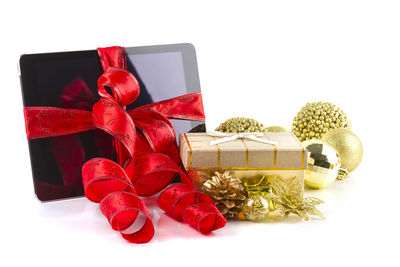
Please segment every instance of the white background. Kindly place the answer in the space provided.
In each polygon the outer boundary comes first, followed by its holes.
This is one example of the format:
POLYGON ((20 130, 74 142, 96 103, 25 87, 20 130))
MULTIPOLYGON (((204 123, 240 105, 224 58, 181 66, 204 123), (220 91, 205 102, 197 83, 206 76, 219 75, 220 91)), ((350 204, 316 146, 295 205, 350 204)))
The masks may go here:
POLYGON ((400 53, 400 7, 398 1, 341 1, 158 1, 68 1, 64 2, 35 0, 26 2, 10 1, 2 3, 0 20, 1 38, 0 74, 2 89, 0 109, 1 128, 0 165, 1 179, 0 266, 89 266, 172 266, 176 265, 307 266, 345 266, 369 264, 384 266, 398 266, 399 232, 399 125, 400 53), (267 224, 233 223, 209 236, 203 236, 187 226, 176 222, 156 210, 152 213, 159 218, 157 233, 150 243, 142 245, 129 244, 113 231, 98 210, 97 206, 84 198, 41 205, 34 196, 23 116, 17 65, 20 53, 30 53, 93 49, 100 46, 133 46, 175 43, 190 42, 196 46, 208 127, 213 128, 229 117, 238 116, 252 117, 268 125, 281 125, 289 128, 296 113, 307 101, 332 101, 349 114, 355 132, 363 142, 365 154, 361 166, 344 182, 336 182, 324 190, 307 192, 322 199, 327 203, 320 207, 327 219, 301 223, 290 219, 284 222, 267 224))

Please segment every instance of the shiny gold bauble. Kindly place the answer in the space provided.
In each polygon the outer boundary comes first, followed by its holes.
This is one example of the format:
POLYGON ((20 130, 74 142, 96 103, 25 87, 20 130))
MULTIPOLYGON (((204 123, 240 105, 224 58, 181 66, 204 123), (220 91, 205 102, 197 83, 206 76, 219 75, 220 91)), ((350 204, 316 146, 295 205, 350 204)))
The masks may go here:
POLYGON ((257 195, 250 195, 246 200, 243 206, 242 212, 244 216, 247 220, 255 222, 259 222, 264 221, 267 217, 270 211, 269 203, 263 196, 259 195, 255 194, 257 195))
POLYGON ((351 172, 358 167, 362 159, 363 155, 363 148, 362 144, 360 140, 354 133, 349 130, 343 129, 336 129, 329 132, 321 138, 322 140, 332 146, 339 153, 341 160, 342 167, 347 169, 348 172, 351 172))
POLYGON ((303 141, 311 139, 319 139, 328 132, 333 129, 339 128, 350 129, 351 127, 350 123, 346 114, 339 108, 331 103, 325 102, 314 102, 312 103, 307 103, 297 114, 293 120, 292 128, 292 132, 298 137, 300 141, 303 141))
POLYGON ((323 188, 330 184, 338 177, 338 173, 341 165, 341 160, 339 155, 337 151, 332 147, 323 141, 321 140, 313 139, 302 142, 306 148, 308 152, 308 166, 305 172, 305 183, 308 187, 315 188, 323 188))
POLYGON ((281 126, 268 126, 270 127, 266 127, 266 131, 269 132, 289 132, 289 130, 281 126))

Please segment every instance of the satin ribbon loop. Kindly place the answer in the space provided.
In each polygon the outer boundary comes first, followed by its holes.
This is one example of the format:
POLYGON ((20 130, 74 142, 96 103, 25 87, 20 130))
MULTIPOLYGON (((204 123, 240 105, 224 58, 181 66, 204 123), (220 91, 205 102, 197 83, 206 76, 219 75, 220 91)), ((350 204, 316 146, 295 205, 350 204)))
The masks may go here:
POLYGON ((160 208, 166 212, 170 216, 179 221, 184 221, 200 232, 204 234, 222 227, 226 224, 226 220, 218 210, 210 197, 194 189, 192 185, 184 184, 177 184, 169 187, 160 194, 158 202, 160 208))
POLYGON ((203 234, 206 234, 210 232, 224 227, 227 222, 225 218, 222 216, 217 208, 213 203, 205 202, 199 202, 188 206, 183 213, 183 221, 184 221, 203 234), (194 220, 191 218, 197 218, 194 220))
POLYGON ((98 82, 98 91, 99 95, 103 97, 110 98, 110 94, 118 103, 122 108, 132 103, 136 100, 140 93, 140 88, 137 79, 129 72, 125 70, 120 68, 110 67, 99 77, 98 82), (109 88, 112 91, 110 93, 106 90, 109 88))
POLYGON ((161 153, 165 153, 170 146, 176 142, 176 135, 172 124, 167 117, 162 114, 158 112, 149 110, 150 111, 139 111, 133 112, 129 114, 134 122, 136 126, 144 136, 154 152, 161 153))
POLYGON ((135 171, 137 176, 132 182, 137 192, 141 196, 149 196, 159 192, 170 184, 177 174, 180 174, 181 180, 183 183, 190 184, 190 181, 185 174, 179 167, 171 158, 164 154, 158 153, 151 153, 147 154, 144 154, 136 159, 135 171))
POLYGON ((214 140, 210 141, 210 145, 216 145, 232 141, 239 139, 247 139, 272 145, 277 145, 277 142, 272 141, 260 138, 264 136, 264 133, 256 132, 233 133, 227 133, 214 131, 212 132, 208 132, 207 134, 214 137, 221 137, 221 139, 214 140))
POLYGON ((102 158, 95 158, 88 161, 83 165, 82 170, 82 179, 85 192, 88 199, 96 203, 100 203, 103 198, 109 194, 116 191, 126 191, 136 193, 136 192, 130 180, 127 176, 124 170, 116 163, 110 160, 102 158))
POLYGON ((142 199, 137 196, 136 191, 130 180, 120 165, 110 160, 102 158, 95 158, 86 162, 82 169, 82 177, 85 193, 88 199, 94 202, 99 203, 101 212, 105 215, 113 229, 120 232, 124 238, 132 242, 139 243, 149 242, 154 234, 154 227, 147 209, 142 199), (140 223, 133 233, 126 233, 126 230, 137 223, 137 219, 141 218, 140 214, 144 214, 145 222, 140 223))
POLYGON ((107 219, 114 230, 119 231, 126 240, 136 243, 146 243, 150 241, 154 235, 154 226, 152 222, 151 217, 142 199, 133 193, 123 191, 119 191, 108 194, 100 203, 100 209, 107 219), (140 223, 138 219, 143 219, 140 217, 144 217, 145 221, 140 223), (137 228, 132 231, 128 228, 132 227, 137 228))
MULTIPOLYGON (((136 131, 135 126, 131 118, 127 112, 116 103, 106 98, 101 98, 93 107, 93 123, 96 127, 105 131, 114 137, 123 144, 124 148, 129 152, 130 158, 133 158, 135 147, 136 131)), ((125 167, 125 160, 123 164, 125 167)))
POLYGON ((127 69, 126 55, 126 51, 124 47, 117 46, 113 46, 111 47, 101 48, 97 48, 97 50, 99 57, 103 70, 104 71, 105 71, 110 67, 116 67, 124 69, 127 69))

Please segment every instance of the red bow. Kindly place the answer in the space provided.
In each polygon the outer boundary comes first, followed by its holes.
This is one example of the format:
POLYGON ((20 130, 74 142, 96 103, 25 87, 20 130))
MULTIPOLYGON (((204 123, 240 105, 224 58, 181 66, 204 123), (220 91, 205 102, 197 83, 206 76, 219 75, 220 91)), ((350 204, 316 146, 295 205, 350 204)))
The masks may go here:
POLYGON ((172 185, 160 194, 159 205, 167 214, 178 220, 186 222, 199 231, 205 233, 224 227, 226 221, 209 197, 195 190, 186 175, 179 167, 180 160, 176 142, 175 132, 168 118, 199 120, 205 120, 200 92, 189 94, 147 105, 128 112, 125 107, 135 101, 140 92, 139 85, 135 77, 127 69, 125 49, 121 47, 98 48, 99 54, 104 73, 98 80, 98 92, 101 98, 93 107, 92 112, 78 109, 65 109, 50 107, 26 107, 24 110, 28 140, 76 133, 99 128, 111 135, 115 140, 114 144, 118 157, 116 162, 103 158, 94 158, 85 163, 82 169, 82 176, 85 193, 89 200, 100 203, 100 208, 114 230, 120 231, 123 237, 131 242, 142 243, 150 241, 154 234, 154 227, 147 209, 143 201, 139 196, 149 196, 159 192, 170 184, 178 172, 183 184, 172 185))

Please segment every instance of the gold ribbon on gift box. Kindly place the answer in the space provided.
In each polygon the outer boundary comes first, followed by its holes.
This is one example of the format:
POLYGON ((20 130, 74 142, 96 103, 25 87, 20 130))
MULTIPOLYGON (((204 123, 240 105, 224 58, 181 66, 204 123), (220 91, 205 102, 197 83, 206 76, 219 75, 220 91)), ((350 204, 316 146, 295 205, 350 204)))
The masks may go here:
MULTIPOLYGON (((208 133, 184 134, 181 137, 181 155, 184 164, 187 170, 205 170, 209 169, 228 170, 304 170, 306 167, 306 151, 300 141, 291 133, 286 132, 278 133, 243 133, 239 134, 233 133, 210 132, 208 133), (245 150, 245 166, 238 167, 230 166, 221 166, 221 152, 225 152, 229 145, 225 145, 225 150, 223 151, 224 147, 224 144, 235 142, 237 143, 239 140, 242 144, 245 150), (264 146, 267 145, 265 152, 269 152, 268 147, 273 148, 273 167, 249 167, 249 155, 253 150, 257 151, 256 147, 264 146), (191 143, 201 143, 203 151, 209 152, 216 148, 217 156, 217 166, 207 166, 210 164, 203 164, 206 166, 193 166, 193 148, 191 143), (283 152, 295 152, 301 154, 301 165, 298 167, 277 167, 278 155, 278 149, 284 147, 285 148, 283 152), (256 142, 261 144, 252 144, 249 148, 250 142, 256 142), (271 140, 271 137, 276 139, 278 140, 271 140), (210 142, 210 136, 212 140, 210 142)), ((198 146, 197 148, 197 153, 200 153, 198 146)), ((204 156, 206 162, 208 156, 204 156)))

